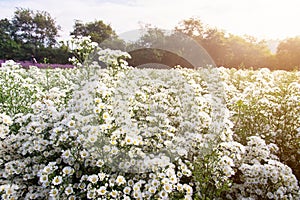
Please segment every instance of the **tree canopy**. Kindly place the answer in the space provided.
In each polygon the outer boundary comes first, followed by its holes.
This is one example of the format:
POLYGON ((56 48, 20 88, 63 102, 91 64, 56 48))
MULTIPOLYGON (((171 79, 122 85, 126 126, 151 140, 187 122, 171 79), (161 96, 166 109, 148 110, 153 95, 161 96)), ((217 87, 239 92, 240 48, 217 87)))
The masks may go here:
POLYGON ((113 36, 117 36, 115 32, 110 25, 105 24, 102 20, 96 20, 93 22, 84 23, 78 20, 75 21, 74 29, 70 34, 70 35, 79 36, 90 36, 92 41, 97 43, 100 44, 105 40, 113 36))
POLYGON ((57 42, 57 38, 59 37, 58 32, 60 30, 60 26, 57 25, 55 21, 48 12, 44 11, 34 11, 29 9, 21 8, 17 8, 12 19, 4 19, 0 20, 0 58, 2 59, 25 60, 29 60, 32 54, 36 57, 39 62, 43 62, 44 58, 46 58, 52 62, 67 63, 68 61, 68 52, 61 47, 60 48, 57 42))
POLYGON ((21 46, 20 45, 16 40, 14 36, 14 28, 8 19, 5 18, 0 20, 0 58, 5 59, 9 59, 18 58, 20 53, 21 46))
POLYGON ((231 34, 227 34, 223 31, 216 28, 212 28, 203 24, 199 19, 194 18, 190 18, 179 23, 175 30, 186 34, 190 36, 206 49, 209 54, 213 59, 217 66, 232 67, 245 67, 249 68, 268 67, 273 67, 273 57, 265 41, 257 41, 254 37, 248 36, 243 37, 231 34))
POLYGON ((13 32, 15 39, 19 40, 25 44, 32 45, 35 47, 50 47, 56 44, 56 39, 59 35, 58 34, 59 26, 57 26, 55 20, 51 17, 49 13, 45 11, 37 11, 35 12, 29 9, 19 8, 15 12, 13 18, 11 22, 13 27, 14 27, 13 32))
POLYGON ((299 37, 289 38, 285 40, 281 41, 281 42, 277 48, 277 53, 276 55, 278 60, 279 66, 279 68, 284 69, 300 69, 300 35, 299 37))

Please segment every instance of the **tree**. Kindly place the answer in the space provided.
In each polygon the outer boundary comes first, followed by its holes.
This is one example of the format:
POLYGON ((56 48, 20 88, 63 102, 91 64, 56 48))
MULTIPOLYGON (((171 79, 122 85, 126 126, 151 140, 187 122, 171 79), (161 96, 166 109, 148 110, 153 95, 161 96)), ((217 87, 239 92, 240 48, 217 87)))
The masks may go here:
POLYGON ((227 37, 226 41, 228 48, 227 56, 225 66, 227 67, 231 67, 240 68, 238 67, 252 68, 273 67, 272 64, 274 63, 272 59, 272 55, 270 50, 267 46, 266 42, 262 40, 263 41, 258 41, 258 40, 252 37, 246 36, 242 37, 231 34, 227 37))
POLYGON ((289 38, 281 42, 280 43, 277 48, 277 54, 276 56, 278 60, 278 63, 281 69, 291 70, 296 68, 296 67, 300 68, 300 37, 295 37, 293 38, 289 38))
POLYGON ((206 26, 198 19, 192 18, 183 21, 174 29, 193 38, 205 49, 215 62, 217 66, 234 67, 239 67, 241 66, 249 68, 250 67, 256 68, 263 67, 271 67, 275 63, 274 57, 269 50, 265 41, 258 41, 256 38, 249 36, 242 37, 230 34, 227 36, 224 32, 217 29, 206 26))
POLYGON ((56 43, 56 39, 58 36, 58 31, 60 27, 56 25, 55 20, 51 17, 49 13, 45 11, 37 11, 35 12, 29 9, 19 8, 15 11, 12 21, 12 24, 15 28, 15 32, 14 34, 16 38, 20 40, 25 44, 34 47, 32 48, 47 47, 53 47, 56 43))
POLYGON ((63 63, 67 63, 69 54, 64 48, 57 45, 56 38, 58 35, 59 26, 56 25, 54 19, 50 15, 50 14, 44 11, 34 11, 27 9, 22 8, 18 8, 15 12, 13 17, 11 20, 7 19, 0 19, 0 59, 27 60, 29 60, 33 53, 39 62, 43 62, 44 58, 47 58, 50 62, 63 63))
POLYGON ((177 31, 185 34, 199 41, 203 39, 204 37, 205 27, 201 21, 202 20, 200 20, 196 18, 189 18, 191 19, 184 20, 180 22, 178 26, 175 27, 175 31, 177 31))
POLYGON ((21 45, 14 39, 13 34, 13 27, 7 18, 0 20, 0 58, 5 59, 11 59, 20 57, 20 49, 21 45))
POLYGON ((189 36, 194 39, 197 43, 203 47, 211 57, 217 66, 223 66, 225 65, 228 52, 228 47, 226 42, 225 33, 215 28, 211 28, 201 22, 200 19, 194 18, 189 18, 191 19, 184 20, 180 22, 178 26, 175 27, 175 30, 179 32, 183 33, 189 36))
POLYGON ((85 24, 78 20, 75 21, 74 29, 70 34, 70 35, 79 36, 90 36, 92 41, 97 43, 100 44, 107 39, 111 37, 115 37, 116 35, 115 31, 114 31, 110 25, 106 25, 102 20, 97 20, 93 22, 85 23, 85 24))
POLYGON ((201 41, 200 42, 204 48, 209 54, 212 58, 218 67, 219 66, 224 66, 226 65, 226 61, 228 57, 229 50, 230 48, 227 43, 226 44, 227 39, 224 32, 219 30, 215 28, 208 28, 208 29, 204 31, 203 37, 201 41))

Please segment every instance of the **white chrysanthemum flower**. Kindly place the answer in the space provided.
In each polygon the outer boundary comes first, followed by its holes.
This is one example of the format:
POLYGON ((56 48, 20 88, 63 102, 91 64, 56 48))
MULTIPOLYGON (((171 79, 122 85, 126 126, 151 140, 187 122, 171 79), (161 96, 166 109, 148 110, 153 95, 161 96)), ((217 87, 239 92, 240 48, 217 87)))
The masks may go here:
POLYGON ((76 200, 76 197, 73 195, 72 195, 68 197, 68 200, 76 200))
POLYGON ((94 109, 94 113, 97 114, 101 113, 102 110, 100 108, 96 107, 94 109))
POLYGON ((64 151, 63 150, 62 157, 63 158, 69 158, 71 154, 70 150, 69 149, 64 151))
POLYGON ((58 189, 54 188, 55 189, 51 189, 49 193, 50 196, 52 197, 56 197, 57 196, 59 192, 58 189))
POLYGON ((182 174, 188 177, 192 175, 192 172, 188 169, 186 169, 182 171, 182 174))
POLYGON ((88 190, 87 193, 87 198, 90 199, 95 199, 96 197, 96 192, 93 190, 88 190))
POLYGON ((151 187, 150 186, 148 190, 151 194, 155 194, 157 189, 155 189, 157 188, 152 186, 151 187))
POLYGON ((181 192, 181 190, 182 192, 184 188, 182 184, 178 183, 176 186, 177 190, 181 192))
POLYGON ((89 142, 94 143, 97 141, 97 135, 95 134, 89 134, 88 139, 89 142))
POLYGON ((233 161, 230 157, 226 156, 223 156, 220 161, 220 163, 231 166, 234 166, 234 162, 233 161))
POLYGON ((169 178, 163 178, 161 181, 162 184, 168 184, 170 182, 169 178))
POLYGON ((164 184, 163 187, 164 190, 168 193, 172 192, 172 185, 170 184, 164 184))
POLYGON ((106 120, 110 118, 110 116, 108 112, 104 112, 102 116, 103 119, 106 120))
POLYGON ((118 192, 116 190, 112 190, 110 193, 110 196, 114 197, 112 198, 117 198, 118 192))
POLYGON ((95 175, 91 175, 88 177, 88 181, 89 181, 94 184, 98 182, 98 180, 99 180, 97 175, 93 174, 95 175))
POLYGON ((132 143, 137 146, 138 145, 142 145, 142 141, 138 138, 134 138, 132 143))
POLYGON ((68 195, 72 194, 74 191, 73 192, 73 187, 69 186, 65 188, 65 194, 68 195))
POLYGON ((99 109, 103 110, 104 109, 107 107, 105 103, 100 103, 97 105, 99 109))
POLYGON ((3 123, 9 126, 12 125, 13 121, 12 121, 11 117, 7 116, 8 115, 3 115, 2 118, 3 123))
POLYGON ((109 145, 105 145, 104 147, 103 145, 103 151, 106 152, 110 152, 111 151, 111 147, 109 145))
POLYGON ((222 168, 225 175, 225 176, 229 177, 235 174, 234 170, 229 166, 225 166, 222 168))
POLYGON ((105 195, 107 191, 105 186, 101 186, 97 191, 99 195, 105 195))
POLYGON ((131 191, 131 187, 126 186, 123 190, 124 194, 125 194, 129 195, 131 191))
POLYGON ((134 184, 133 189, 133 191, 139 191, 140 190, 140 186, 138 184, 134 184))
POLYGON ((53 132, 57 134, 58 133, 61 131, 62 131, 62 127, 55 127, 53 130, 53 132))
POLYGON ((130 181, 129 179, 127 183, 128 185, 128 186, 132 187, 134 184, 134 182, 131 178, 130 181))
POLYGON ((63 133, 65 134, 60 135, 59 140, 63 142, 65 142, 68 138, 69 137, 67 133, 63 133))
POLYGON ((111 153, 112 155, 116 155, 119 151, 120 150, 116 147, 112 147, 111 149, 111 153))
POLYGON ((78 135, 77 140, 79 142, 84 142, 86 138, 85 137, 83 134, 79 134, 81 135, 78 135))
POLYGON ((160 184, 161 183, 157 180, 155 179, 151 181, 151 185, 155 186, 153 187, 158 187, 160 184))
POLYGON ((101 103, 102 101, 102 99, 100 98, 95 98, 94 101, 96 103, 101 103))
POLYGON ((113 145, 117 145, 118 141, 117 143, 117 140, 113 139, 114 140, 110 140, 110 144, 113 145))
POLYGON ((9 132, 9 127, 2 124, 0 124, 0 137, 1 139, 5 139, 7 136, 9 132))
POLYGON ((118 184, 119 186, 126 183, 126 179, 122 176, 119 175, 116 179, 117 186, 118 184))
POLYGON ((40 180, 41 183, 47 183, 48 181, 48 175, 41 175, 39 180, 40 180))
POLYGON ((38 134, 41 133, 43 131, 42 127, 36 127, 34 131, 36 131, 34 132, 38 134))
POLYGON ((104 165, 104 161, 101 159, 99 159, 96 163, 97 168, 98 167, 102 167, 104 165))
POLYGON ((133 140, 134 142, 133 138, 132 138, 128 136, 125 137, 125 142, 128 146, 129 145, 133 144, 133 140))
POLYGON ((267 192, 266 196, 270 199, 273 199, 274 198, 274 194, 271 192, 267 192))
POLYGON ((141 200, 142 195, 141 191, 137 190, 136 192, 135 190, 132 194, 135 199, 136 199, 140 198, 141 200))
POLYGON ((185 188, 186 194, 191 195, 193 194, 193 188, 190 186, 186 184, 184 184, 183 186, 184 190, 185 188))
POLYGON ((132 199, 128 196, 125 195, 121 198, 124 200, 130 200, 132 199))
POLYGON ((178 179, 176 175, 174 174, 172 175, 171 175, 169 179, 172 184, 176 184, 178 181, 178 179))
POLYGON ((103 181, 105 179, 106 175, 105 173, 101 172, 102 173, 98 173, 98 174, 100 181, 103 181))
POLYGON ((83 158, 87 158, 89 156, 89 152, 84 149, 85 150, 80 151, 80 156, 83 158))
POLYGON ((64 175, 68 175, 66 176, 72 175, 75 171, 72 167, 68 166, 64 167, 62 171, 64 175))
POLYGON ((62 183, 62 177, 60 176, 55 176, 53 180, 52 181, 53 186, 54 185, 58 185, 62 183))
POLYGON ((67 124, 69 128, 74 128, 76 124, 77 123, 73 120, 70 120, 70 122, 69 120, 67 124))
POLYGON ((73 137, 77 136, 79 131, 77 130, 71 130, 70 132, 70 136, 73 137))
POLYGON ((168 193, 165 191, 163 190, 159 192, 159 195, 161 199, 168 199, 168 193))
POLYGON ((52 169, 50 166, 45 166, 43 170, 43 172, 47 174, 51 173, 52 169))

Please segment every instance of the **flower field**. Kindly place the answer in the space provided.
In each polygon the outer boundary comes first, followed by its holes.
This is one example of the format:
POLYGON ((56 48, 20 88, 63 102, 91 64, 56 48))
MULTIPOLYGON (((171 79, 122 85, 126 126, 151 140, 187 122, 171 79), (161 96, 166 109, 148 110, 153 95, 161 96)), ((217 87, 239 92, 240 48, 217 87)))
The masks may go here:
POLYGON ((1 199, 190 199, 300 199, 300 72, 272 71, 266 69, 254 70, 242 70, 206 67, 195 70, 176 67, 170 70, 156 69, 138 69, 127 66, 125 61, 121 59, 129 55, 118 51, 103 51, 101 55, 108 67, 103 69, 94 63, 84 67, 47 69, 40 69, 34 66, 25 69, 13 61, 3 62, 0 72, 0 192, 1 199))
MULTIPOLYGON (((31 67, 29 66, 34 66, 42 69, 43 68, 72 68, 75 66, 68 64, 49 64, 37 63, 33 63, 30 61, 20 61, 16 62, 19 63, 22 67, 27 68, 31 67)), ((0 60, 0 64, 4 63, 7 61, 3 60, 0 60)))

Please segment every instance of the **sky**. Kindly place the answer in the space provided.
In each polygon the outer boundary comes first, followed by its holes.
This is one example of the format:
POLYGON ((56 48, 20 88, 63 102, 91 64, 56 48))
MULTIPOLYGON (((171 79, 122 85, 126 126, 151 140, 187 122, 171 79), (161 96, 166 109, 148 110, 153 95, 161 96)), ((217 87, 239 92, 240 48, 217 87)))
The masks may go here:
POLYGON ((80 20, 84 23, 102 19, 104 23, 110 24, 117 34, 121 34, 125 32, 137 29, 146 24, 151 24, 152 26, 169 30, 174 28, 181 21, 192 17, 198 18, 204 23, 211 27, 215 27, 228 33, 239 35, 250 35, 260 39, 284 39, 290 37, 300 36, 300 28, 299 24, 300 14, 300 0, 0 0, 0 19, 6 18, 11 19, 17 7, 47 11, 56 20, 57 24, 61 26, 60 36, 64 38, 68 36, 72 29, 75 19, 80 20))

